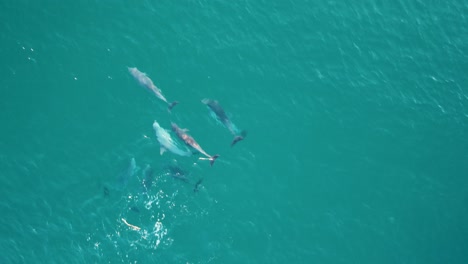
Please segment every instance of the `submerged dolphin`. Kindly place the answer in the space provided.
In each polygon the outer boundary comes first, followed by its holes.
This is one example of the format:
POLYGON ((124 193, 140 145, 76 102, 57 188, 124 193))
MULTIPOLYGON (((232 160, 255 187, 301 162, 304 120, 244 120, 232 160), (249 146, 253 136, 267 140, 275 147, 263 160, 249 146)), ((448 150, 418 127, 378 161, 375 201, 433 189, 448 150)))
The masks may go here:
POLYGON ((161 155, 167 150, 175 154, 182 156, 191 156, 192 154, 189 150, 185 150, 185 151, 179 148, 177 142, 172 139, 169 133, 166 129, 162 128, 157 121, 154 121, 153 126, 154 129, 156 134, 157 139, 160 144, 160 153, 161 155))
POLYGON ((139 83, 142 86, 153 92, 156 96, 157 97, 163 101, 168 104, 168 107, 170 111, 178 102, 176 101, 169 103, 168 101, 163 95, 161 91, 152 81, 146 74, 140 71, 135 67, 128 67, 128 69, 130 73, 139 83))
POLYGON ((138 170, 138 168, 136 164, 135 158, 132 157, 128 165, 127 169, 122 172, 119 177, 119 180, 121 187, 126 187, 131 179, 132 179, 137 172, 138 170))
POLYGON ((171 123, 172 127, 172 130, 176 133, 178 137, 182 140, 189 146, 196 150, 207 157, 208 161, 209 159, 211 167, 215 161, 219 156, 220 155, 216 155, 212 156, 206 153, 201 147, 191 136, 186 133, 186 131, 188 130, 179 128, 175 123, 171 123))
POLYGON ((180 167, 176 165, 169 165, 165 167, 166 173, 167 175, 184 182, 189 182, 188 178, 186 177, 190 174, 188 173, 180 167))
POLYGON ((142 181, 143 194, 148 192, 148 189, 150 189, 153 181, 154 176, 153 175, 154 171, 153 170, 149 164, 147 164, 144 170, 144 178, 142 181))
POLYGON ((202 178, 198 180, 195 185, 193 190, 194 192, 198 192, 199 188, 199 185, 202 183, 203 179, 204 178, 202 178))
POLYGON ((231 147, 235 145, 238 142, 244 139, 246 135, 246 131, 239 131, 239 130, 235 125, 229 118, 223 109, 219 104, 218 101, 210 99, 203 99, 202 102, 203 104, 207 105, 210 110, 215 114, 217 119, 234 135, 234 139, 231 143, 231 147))

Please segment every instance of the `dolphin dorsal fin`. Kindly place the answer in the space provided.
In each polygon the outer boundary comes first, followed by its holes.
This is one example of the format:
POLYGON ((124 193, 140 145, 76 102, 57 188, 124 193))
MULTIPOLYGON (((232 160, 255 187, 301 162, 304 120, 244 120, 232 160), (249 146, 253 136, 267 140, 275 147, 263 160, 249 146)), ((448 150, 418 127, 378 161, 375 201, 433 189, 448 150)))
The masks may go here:
POLYGON ((166 150, 166 148, 162 147, 160 149, 160 155, 163 155, 166 150))

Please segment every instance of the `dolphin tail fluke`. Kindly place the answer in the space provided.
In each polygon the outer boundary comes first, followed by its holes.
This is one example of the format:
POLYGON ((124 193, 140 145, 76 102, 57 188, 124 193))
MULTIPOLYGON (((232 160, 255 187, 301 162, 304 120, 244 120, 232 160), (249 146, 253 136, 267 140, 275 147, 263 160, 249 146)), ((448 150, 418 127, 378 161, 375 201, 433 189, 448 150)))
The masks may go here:
POLYGON ((244 139, 244 137, 240 136, 235 136, 232 142, 231 143, 231 147, 232 147, 238 142, 244 139))
POLYGON ((160 149, 160 155, 162 155, 166 152, 166 148, 162 147, 160 149))
POLYGON ((172 110, 172 108, 180 102, 177 101, 173 101, 173 102, 169 104, 168 109, 171 110, 172 110))
POLYGON ((210 161, 210 166, 214 166, 213 165, 215 161, 219 156, 218 154, 217 154, 213 156, 209 159, 210 161))
POLYGON ((233 141, 231 143, 231 147, 232 147, 238 142, 244 139, 247 135, 247 131, 243 130, 244 131, 241 131, 240 135, 234 137, 233 141))

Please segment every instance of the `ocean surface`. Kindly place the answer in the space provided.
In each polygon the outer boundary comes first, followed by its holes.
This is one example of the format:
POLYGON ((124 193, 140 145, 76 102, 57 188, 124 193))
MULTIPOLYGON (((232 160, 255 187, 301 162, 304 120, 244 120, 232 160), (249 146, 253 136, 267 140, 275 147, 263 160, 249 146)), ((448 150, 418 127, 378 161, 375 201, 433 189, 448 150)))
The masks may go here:
POLYGON ((468 1, 377 1, 191 0, 185 1, 151 0, 52 1, 0 0, 0 263, 392 263, 456 264, 468 262, 468 1), (186 129, 207 153, 221 155, 212 166, 197 153, 187 158, 167 152, 162 155, 152 126, 154 119, 170 132, 171 121, 186 129), (200 101, 205 98, 216 99, 239 130, 248 131, 245 139, 230 147, 233 136, 200 101), (146 73, 169 101, 180 101, 171 111, 153 94, 141 87, 127 70, 133 66, 146 73))

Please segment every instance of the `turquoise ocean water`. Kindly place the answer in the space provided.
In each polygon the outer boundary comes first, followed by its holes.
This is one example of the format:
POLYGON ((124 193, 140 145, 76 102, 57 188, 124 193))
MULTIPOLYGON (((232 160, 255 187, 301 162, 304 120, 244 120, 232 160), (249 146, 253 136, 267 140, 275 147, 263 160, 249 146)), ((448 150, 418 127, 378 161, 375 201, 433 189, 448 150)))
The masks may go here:
POLYGON ((135 1, 41 1, 0 1, 0 263, 437 263, 468 263, 468 1, 449 1, 284 1, 280 0, 198 1, 139 0, 135 1), (169 130, 171 121, 186 129, 210 155, 221 154, 213 167, 196 156, 182 157, 167 153, 161 156, 152 125, 154 119, 169 130), (201 101, 204 97, 218 100, 238 128, 248 130, 247 138, 231 148, 232 135, 212 117, 201 101), (180 101, 170 114, 163 102, 138 85, 126 69, 134 66, 147 73, 169 100, 180 101), (154 171, 149 188, 142 187, 149 165, 154 171), (167 170, 171 166, 182 171, 184 181, 167 170), (136 163, 135 174, 129 166, 132 157, 136 163))

